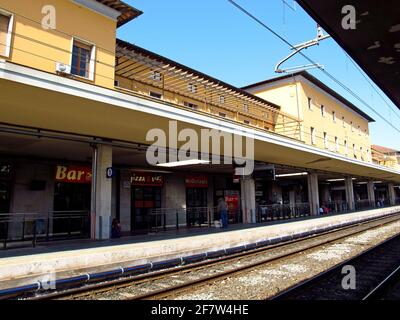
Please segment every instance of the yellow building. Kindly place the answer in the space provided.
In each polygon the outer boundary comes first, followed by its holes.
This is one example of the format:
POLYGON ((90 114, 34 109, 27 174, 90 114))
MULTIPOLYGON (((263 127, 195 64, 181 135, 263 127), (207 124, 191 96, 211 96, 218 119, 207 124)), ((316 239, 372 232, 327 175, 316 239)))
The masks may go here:
POLYGON ((139 16, 141 12, 118 0, 107 1, 103 0, 70 0, 54 0, 50 2, 45 0, 23 0, 19 1, 11 0, 0 0, 0 57, 10 62, 50 73, 57 73, 88 83, 110 88, 114 87, 115 49, 116 28, 139 16))
POLYGON ((373 145, 371 146, 372 154, 372 159, 373 163, 374 163, 398 170, 400 170, 400 152, 389 148, 377 145, 373 145))
MULTIPOLYGON (((25 225, 25 213, 34 223, 41 221, 40 235, 61 234, 88 236, 88 225, 92 239, 109 239, 113 220, 120 220, 123 232, 132 233, 154 232, 171 227, 209 226, 213 221, 213 212, 217 198, 224 197, 229 203, 231 222, 260 222, 260 217, 256 215, 256 204, 268 203, 288 216, 318 214, 320 201, 319 182, 324 184, 324 202, 341 201, 335 208, 356 210, 356 200, 368 200, 368 205, 374 206, 374 181, 382 181, 381 195, 393 205, 400 201, 394 192, 394 183, 400 182, 400 172, 371 162, 368 122, 373 120, 349 102, 306 73, 276 79, 241 89, 152 52, 116 38, 116 29, 142 13, 119 0, 53 0, 50 5, 46 0, 0 0, 0 213, 11 219, 10 229, 0 229, 0 239, 8 232, 13 238, 23 230, 37 230, 32 226, 25 225), (169 143, 158 153, 171 154, 187 143, 185 134, 190 133, 200 137, 203 131, 214 131, 238 140, 250 141, 248 145, 238 144, 239 160, 247 160, 254 165, 254 173, 238 177, 236 169, 241 165, 225 154, 225 141, 205 153, 208 159, 201 162, 172 161, 170 157, 167 163, 148 163, 147 152, 154 141, 147 136, 154 129, 162 131, 169 143), (228 161, 224 163, 212 163, 215 159, 228 161), (330 197, 329 191, 337 192, 336 197, 330 197), (336 185, 329 188, 332 178, 336 185), (66 219, 77 222, 65 224, 66 219), (47 228, 42 222, 47 218, 47 228)), ((190 151, 201 152, 201 147, 213 145, 209 140, 196 142, 190 151)))
POLYGON ((371 145, 368 124, 374 120, 346 99, 307 72, 303 71, 250 85, 242 89, 281 106, 282 111, 298 118, 301 123, 301 140, 308 144, 363 161, 371 162, 371 145))

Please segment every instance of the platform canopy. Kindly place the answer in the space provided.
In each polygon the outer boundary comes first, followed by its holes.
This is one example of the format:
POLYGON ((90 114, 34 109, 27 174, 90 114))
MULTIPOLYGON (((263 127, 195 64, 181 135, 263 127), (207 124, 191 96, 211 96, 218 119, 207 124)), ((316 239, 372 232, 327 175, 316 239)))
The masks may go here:
POLYGON ((371 0, 296 0, 311 17, 319 23, 357 63, 368 75, 386 94, 396 105, 400 110, 400 92, 399 88, 400 78, 400 13, 398 0, 387 0, 383 1, 371 0), (344 6, 354 6, 356 17, 356 29, 344 29, 342 25, 343 18, 348 21, 346 17, 350 11, 344 6))

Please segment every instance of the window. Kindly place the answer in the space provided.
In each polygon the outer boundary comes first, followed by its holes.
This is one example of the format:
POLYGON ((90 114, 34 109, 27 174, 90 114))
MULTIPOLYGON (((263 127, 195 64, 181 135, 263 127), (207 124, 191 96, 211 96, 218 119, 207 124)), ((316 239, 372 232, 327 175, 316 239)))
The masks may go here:
POLYGON ((250 121, 248 120, 244 120, 242 121, 246 124, 250 124, 250 121))
POLYGON ((346 155, 348 155, 348 144, 347 140, 344 140, 345 154, 346 155))
POLYGON ((153 80, 157 81, 161 81, 162 80, 162 76, 160 72, 153 70, 152 70, 150 74, 150 78, 153 80))
POLYGON ((263 116, 266 120, 267 119, 269 118, 269 113, 267 112, 263 112, 263 116))
POLYGON ((249 112, 249 108, 248 104, 244 103, 246 104, 243 104, 243 108, 244 112, 248 113, 249 112))
POLYGON ((219 115, 220 117, 224 117, 225 119, 226 115, 227 114, 220 112, 219 112, 219 115))
POLYGON ((338 137, 335 137, 335 151, 338 152, 339 150, 339 142, 338 137))
POLYGON ((11 43, 12 35, 13 19, 13 15, 6 13, 4 13, 0 12, 0 56, 7 57, 11 56, 10 55, 11 43))
POLYGON ((325 116, 325 106, 323 105, 321 105, 321 114, 324 118, 325 116))
POLYGON ((350 123, 352 133, 354 130, 354 128, 352 120, 350 123))
POLYGON ((342 124, 343 128, 347 128, 346 127, 345 117, 343 115, 342 120, 342 124))
POLYGON ((327 150, 329 146, 328 141, 328 136, 326 132, 323 133, 324 142, 324 146, 327 150))
POLYGON ((159 92, 150 91, 149 94, 150 96, 157 99, 161 99, 162 98, 162 94, 158 93, 159 92))
POLYGON ((225 97, 224 96, 220 96, 219 98, 219 102, 223 104, 225 103, 225 97))
POLYGON ((359 125, 358 128, 358 134, 361 135, 361 129, 359 125))
POLYGON ((270 127, 269 126, 265 126, 264 129, 268 131, 270 131, 270 127))
POLYGON ((336 122, 336 112, 334 111, 332 111, 332 116, 333 122, 336 122))
POLYGON ((75 75, 93 80, 94 78, 94 55, 95 51, 93 45, 89 45, 79 41, 74 40, 73 45, 72 60, 71 65, 71 74, 75 75))
POLYGON ((192 109, 198 109, 198 105, 197 105, 193 103, 187 102, 185 100, 184 105, 184 106, 192 109))
POLYGON ((356 147, 354 143, 353 145, 353 152, 354 158, 358 159, 357 158, 356 151, 356 147))
POLYGON ((196 93, 197 91, 197 85, 193 84, 194 83, 189 83, 188 86, 188 91, 192 93, 196 93))
POLYGON ((363 151, 363 147, 360 146, 360 156, 362 160, 364 160, 363 151))
POLYGON ((311 127, 311 144, 316 144, 316 137, 315 128, 313 127, 311 127))
POLYGON ((312 100, 309 96, 308 99, 308 108, 310 111, 313 110, 312 105, 312 100))

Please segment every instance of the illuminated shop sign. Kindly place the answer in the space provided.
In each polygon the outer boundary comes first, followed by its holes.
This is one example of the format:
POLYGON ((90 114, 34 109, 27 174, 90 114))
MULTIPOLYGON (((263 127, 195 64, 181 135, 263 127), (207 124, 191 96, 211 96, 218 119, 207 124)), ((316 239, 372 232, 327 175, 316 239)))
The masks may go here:
POLYGON ((208 186, 208 178, 207 176, 199 175, 187 175, 185 179, 185 181, 186 187, 193 188, 207 188, 208 186))
POLYGON ((91 183, 92 177, 92 172, 91 168, 87 167, 67 166, 62 166, 60 165, 56 167, 56 172, 55 179, 57 182, 76 183, 91 183))
POLYGON ((131 176, 131 184, 133 185, 146 186, 162 186, 164 182, 164 177, 160 174, 151 173, 143 172, 133 172, 131 176))
POLYGON ((9 179, 11 176, 11 166, 10 164, 0 163, 0 178, 2 178, 9 179))

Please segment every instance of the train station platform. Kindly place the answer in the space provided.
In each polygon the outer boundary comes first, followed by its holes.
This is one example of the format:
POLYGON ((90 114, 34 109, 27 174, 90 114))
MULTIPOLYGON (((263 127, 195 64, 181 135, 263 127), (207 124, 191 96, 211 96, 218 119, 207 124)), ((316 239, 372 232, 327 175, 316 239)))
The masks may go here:
POLYGON ((248 225, 234 225, 225 230, 212 228, 181 230, 159 234, 94 242, 89 240, 73 241, 39 246, 35 248, 13 249, 5 251, 0 251, 0 290, 34 283, 51 274, 55 279, 63 279, 88 274, 92 274, 122 268, 128 268, 148 264, 154 265, 158 262, 225 250, 235 252, 235 249, 243 249, 253 247, 257 244, 265 245, 325 231, 348 224, 370 220, 400 212, 400 206, 389 207, 351 213, 323 216, 317 216, 293 220, 269 222, 264 224, 248 225))

